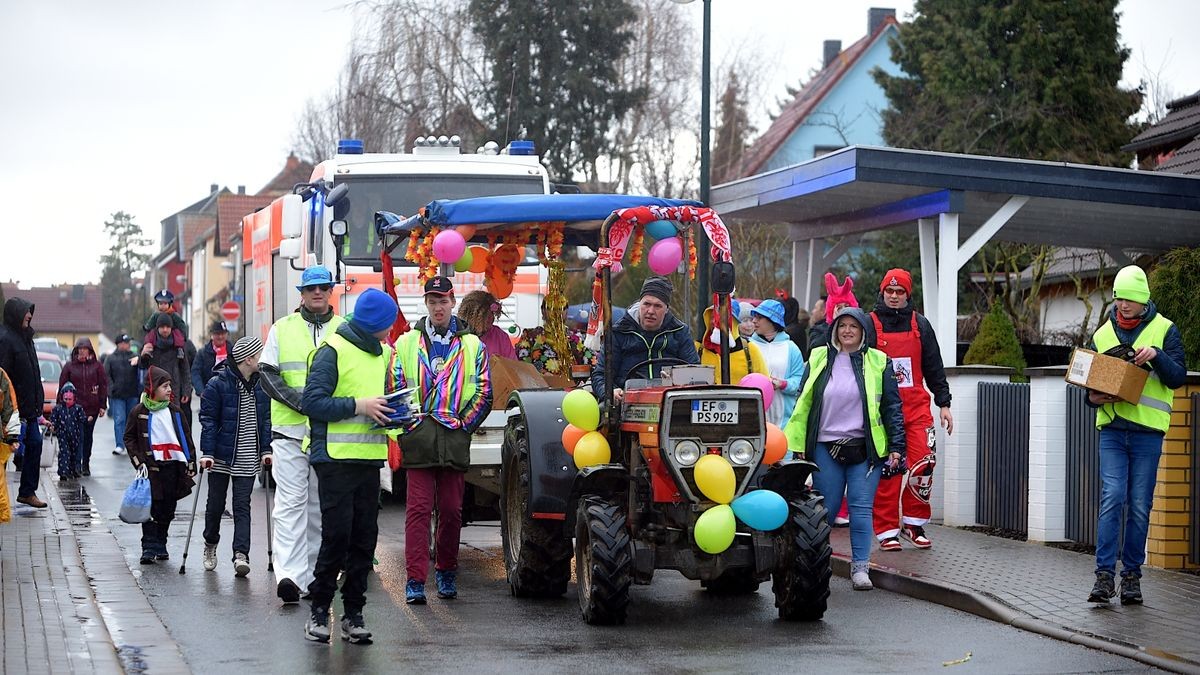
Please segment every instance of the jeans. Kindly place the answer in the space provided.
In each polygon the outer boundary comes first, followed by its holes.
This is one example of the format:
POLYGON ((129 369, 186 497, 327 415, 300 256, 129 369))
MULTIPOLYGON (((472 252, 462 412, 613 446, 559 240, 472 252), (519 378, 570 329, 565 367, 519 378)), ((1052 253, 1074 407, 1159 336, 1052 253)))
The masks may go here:
POLYGON ((233 482, 233 500, 234 534, 232 546, 233 553, 242 553, 249 557, 251 538, 251 496, 255 480, 255 476, 236 476, 226 473, 211 471, 207 473, 209 479, 205 515, 205 525, 203 535, 206 544, 215 546, 219 543, 221 522, 230 482, 233 482))
POLYGON ((371 570, 378 533, 379 489, 379 467, 363 463, 332 461, 312 464, 318 478, 321 512, 321 541, 312 583, 308 587, 312 607, 329 607, 337 587, 337 574, 344 569, 345 577, 341 590, 345 614, 360 613, 365 603, 368 577, 371 570))
POLYGON ((25 420, 25 436, 22 446, 23 450, 22 469, 18 492, 18 497, 29 497, 35 494, 39 483, 40 473, 40 464, 43 447, 43 435, 35 417, 25 420))
POLYGON ((126 450, 124 443, 123 437, 127 423, 128 414, 139 402, 139 397, 122 398, 110 397, 108 413, 112 419, 116 444, 116 448, 123 451, 126 450))
POLYGON ((818 442, 809 456, 818 466, 820 470, 812 474, 813 487, 823 495, 831 524, 839 511, 844 491, 849 508, 852 563, 869 563, 869 556, 874 539, 873 530, 873 506, 880 479, 882 466, 873 466, 870 459, 854 465, 844 465, 831 458, 826 443, 818 442))
POLYGON ((1141 577, 1141 566, 1145 560, 1145 550, 1150 514, 1157 477, 1157 469, 1162 450, 1163 435, 1158 432, 1104 429, 1100 433, 1100 470, 1102 486, 1097 531, 1096 554, 1096 572, 1116 573, 1117 541, 1121 534, 1123 510, 1127 508, 1124 525, 1124 540, 1121 549, 1122 575, 1141 577))
POLYGON ((462 523, 462 505, 465 488, 465 473, 449 468, 406 469, 407 486, 405 540, 406 574, 408 579, 424 582, 428 576, 430 524, 432 510, 436 500, 438 511, 435 569, 442 571, 457 571, 458 565, 459 541, 462 523))

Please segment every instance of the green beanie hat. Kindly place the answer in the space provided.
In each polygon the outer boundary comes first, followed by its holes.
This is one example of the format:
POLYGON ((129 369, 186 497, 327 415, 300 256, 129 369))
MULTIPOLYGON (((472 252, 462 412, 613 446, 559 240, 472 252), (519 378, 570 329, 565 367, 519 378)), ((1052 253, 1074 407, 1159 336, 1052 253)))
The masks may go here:
POLYGON ((1150 292, 1145 272, 1139 266, 1131 265, 1123 268, 1117 273, 1114 281, 1113 294, 1113 299, 1122 299, 1136 302, 1143 305, 1148 303, 1150 299, 1150 292))

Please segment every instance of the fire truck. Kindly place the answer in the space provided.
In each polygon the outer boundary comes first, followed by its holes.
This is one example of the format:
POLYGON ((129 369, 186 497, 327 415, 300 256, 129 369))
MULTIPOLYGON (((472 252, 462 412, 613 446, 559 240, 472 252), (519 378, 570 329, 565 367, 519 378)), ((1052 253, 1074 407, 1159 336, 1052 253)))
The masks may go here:
MULTIPOLYGON (((375 235, 375 213, 382 211, 409 216, 433 200, 516 194, 549 194, 552 185, 531 141, 513 141, 503 148, 491 140, 473 153, 464 153, 458 136, 418 136, 410 153, 366 153, 362 142, 354 139, 339 140, 335 156, 316 165, 308 183, 297 184, 290 193, 242 219, 243 260, 240 269, 246 333, 265 339, 273 322, 298 308, 301 299, 295 287, 305 266, 322 264, 334 273, 333 307, 341 316, 353 312, 356 299, 366 288, 381 288, 383 280, 379 238, 375 235)), ((498 472, 506 413, 492 411, 472 442, 472 467, 467 479, 479 502, 488 503, 499 493, 498 472)), ((540 323, 541 290, 546 286, 546 270, 531 259, 515 274, 513 294, 502 301, 503 316, 496 324, 514 334, 517 326, 534 326, 540 323)), ((403 259, 403 241, 393 253, 394 281, 401 309, 411 322, 424 315, 423 295, 417 268, 403 259)), ((457 298, 483 287, 483 274, 458 273, 454 279, 457 298)), ((390 490, 392 477, 385 467, 383 485, 390 490)))

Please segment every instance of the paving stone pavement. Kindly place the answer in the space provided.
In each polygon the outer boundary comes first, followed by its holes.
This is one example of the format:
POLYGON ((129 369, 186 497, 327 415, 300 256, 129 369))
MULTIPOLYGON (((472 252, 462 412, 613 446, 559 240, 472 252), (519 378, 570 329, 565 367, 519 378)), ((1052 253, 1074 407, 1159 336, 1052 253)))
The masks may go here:
MULTIPOLYGON (((981 615, 1128 656, 1178 672, 1200 672, 1200 576, 1143 567, 1142 587, 1145 605, 1122 606, 1116 598, 1107 605, 1096 605, 1086 600, 1094 580, 1094 556, 952 528, 929 525, 926 529, 934 548, 920 551, 904 540, 905 550, 894 552, 872 551, 873 578, 880 578, 882 587, 897 590, 972 611, 981 615)), ((844 566, 850 555, 849 529, 836 528, 831 539, 834 553, 844 566)))

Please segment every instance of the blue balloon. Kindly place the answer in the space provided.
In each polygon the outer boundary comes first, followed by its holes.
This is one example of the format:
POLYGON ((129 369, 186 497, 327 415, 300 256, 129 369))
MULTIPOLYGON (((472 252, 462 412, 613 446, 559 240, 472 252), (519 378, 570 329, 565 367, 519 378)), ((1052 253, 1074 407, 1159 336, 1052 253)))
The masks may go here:
POLYGON ((738 519, 751 528, 761 531, 771 531, 779 528, 787 521, 789 510, 786 500, 776 492, 766 489, 749 492, 734 500, 730 505, 738 519))
POLYGON ((674 223, 670 221, 659 220, 651 222, 646 225, 645 232, 656 241, 671 237, 677 236, 678 231, 674 223))

